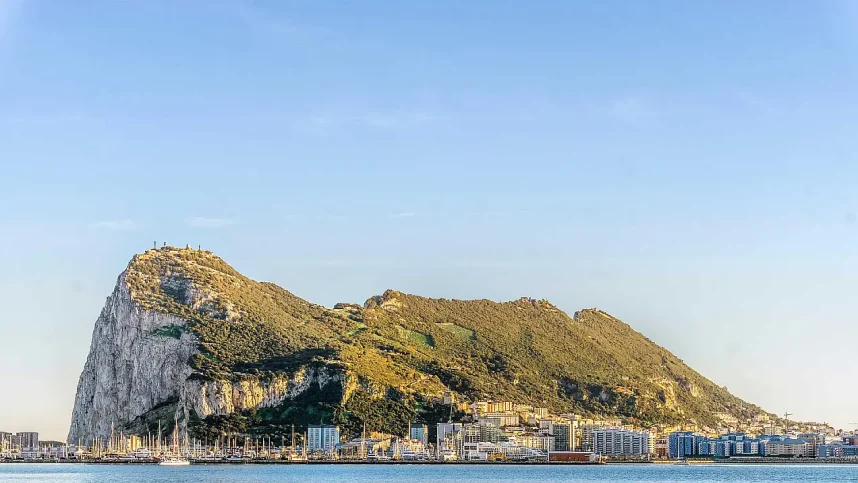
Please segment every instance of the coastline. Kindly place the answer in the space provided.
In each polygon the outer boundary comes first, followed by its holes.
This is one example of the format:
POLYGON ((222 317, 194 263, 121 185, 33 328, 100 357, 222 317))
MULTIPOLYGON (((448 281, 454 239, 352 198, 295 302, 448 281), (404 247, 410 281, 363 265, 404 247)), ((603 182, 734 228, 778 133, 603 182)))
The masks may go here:
MULTIPOLYGON (((504 465, 517 466, 588 466, 605 464, 596 462, 562 462, 476 461, 370 461, 348 460, 311 460, 303 461, 285 460, 213 461, 203 461, 191 460, 191 464, 197 466, 238 465, 455 465, 488 466, 504 465)), ((0 464, 70 464, 93 465, 157 465, 158 461, 136 460, 7 460, 0 460, 0 464)))
MULTIPOLYGON (((666 466, 677 465, 675 460, 662 460, 634 462, 630 461, 586 462, 530 462, 476 461, 354 461, 346 460, 318 460, 300 461, 278 460, 222 461, 197 461, 191 460, 191 464, 195 466, 244 465, 424 465, 487 466, 597 466, 601 465, 618 466, 630 466, 649 465, 666 466)), ((817 459, 812 458, 778 459, 728 459, 718 460, 701 460, 690 462, 690 466, 733 465, 858 465, 858 458, 849 458, 817 459)), ((0 464, 21 465, 42 464, 103 465, 158 465, 158 461, 112 460, 0 460, 0 464)))

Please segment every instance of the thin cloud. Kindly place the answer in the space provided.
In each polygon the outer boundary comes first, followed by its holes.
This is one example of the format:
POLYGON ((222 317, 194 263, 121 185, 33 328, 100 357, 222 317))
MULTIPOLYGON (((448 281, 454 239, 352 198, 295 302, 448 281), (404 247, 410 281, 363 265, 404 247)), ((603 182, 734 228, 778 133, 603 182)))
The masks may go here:
POLYGON ((91 224, 94 228, 110 230, 111 231, 132 231, 138 229, 138 225, 132 220, 128 219, 118 220, 102 221, 91 224))
POLYGON ((188 226, 196 228, 220 228, 235 224, 235 220, 226 218, 204 217, 191 217, 186 220, 188 226))

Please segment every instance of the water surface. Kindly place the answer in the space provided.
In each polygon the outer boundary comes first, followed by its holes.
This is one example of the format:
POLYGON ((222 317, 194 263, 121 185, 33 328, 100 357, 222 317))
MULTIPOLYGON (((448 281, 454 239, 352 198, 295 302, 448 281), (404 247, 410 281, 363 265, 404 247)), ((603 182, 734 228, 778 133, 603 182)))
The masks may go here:
POLYGON ((526 482, 596 482, 633 481, 666 483, 673 482, 722 482, 726 481, 769 482, 803 481, 812 482, 858 482, 858 465, 693 465, 689 466, 657 465, 550 466, 480 465, 228 465, 173 467, 164 467, 149 465, 15 464, 0 464, 0 482, 86 483, 107 481, 121 483, 202 482, 224 483, 291 482, 379 483, 385 481, 396 481, 404 483, 438 482, 501 481, 505 483, 526 482))

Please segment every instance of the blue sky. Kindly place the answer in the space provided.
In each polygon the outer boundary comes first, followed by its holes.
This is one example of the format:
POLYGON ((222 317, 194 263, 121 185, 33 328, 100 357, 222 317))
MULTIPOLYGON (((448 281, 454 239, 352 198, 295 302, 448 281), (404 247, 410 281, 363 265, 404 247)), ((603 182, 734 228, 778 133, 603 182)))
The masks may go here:
POLYGON ((854 387, 858 262, 858 170, 855 143, 858 120, 858 6, 846 1, 461 2, 81 1, 0 0, 0 307, 0 352, 7 370, 0 371, 0 397, 0 431, 38 430, 58 440, 66 434, 77 380, 88 350, 92 326, 118 275, 132 255, 163 241, 211 248, 248 276, 275 282, 317 303, 359 302, 388 288, 437 297, 507 300, 523 296, 546 297, 568 312, 593 305, 620 317, 713 380, 771 411, 848 426, 858 390, 854 387))

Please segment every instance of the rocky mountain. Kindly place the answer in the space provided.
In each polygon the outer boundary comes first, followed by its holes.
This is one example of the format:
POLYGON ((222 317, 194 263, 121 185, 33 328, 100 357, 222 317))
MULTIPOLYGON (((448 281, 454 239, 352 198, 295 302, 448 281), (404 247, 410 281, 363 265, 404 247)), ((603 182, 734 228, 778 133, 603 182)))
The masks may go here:
POLYGON ((502 399, 548 407, 554 411, 619 416, 634 422, 692 422, 713 424, 724 414, 744 419, 762 412, 695 372, 672 354, 612 316, 595 309, 580 310, 571 317, 547 301, 524 298, 509 302, 431 299, 389 290, 360 304, 339 304, 330 309, 308 302, 273 284, 252 281, 208 251, 166 247, 135 255, 121 276, 95 324, 90 352, 80 378, 68 441, 108 438, 111 430, 142 434, 154 430, 161 421, 166 429, 177 415, 181 426, 200 438, 226 433, 274 434, 320 422, 340 424, 347 433, 363 427, 402 435, 413 420, 432 423, 449 418, 450 406, 441 406, 437 399, 448 389, 463 399, 502 399))

